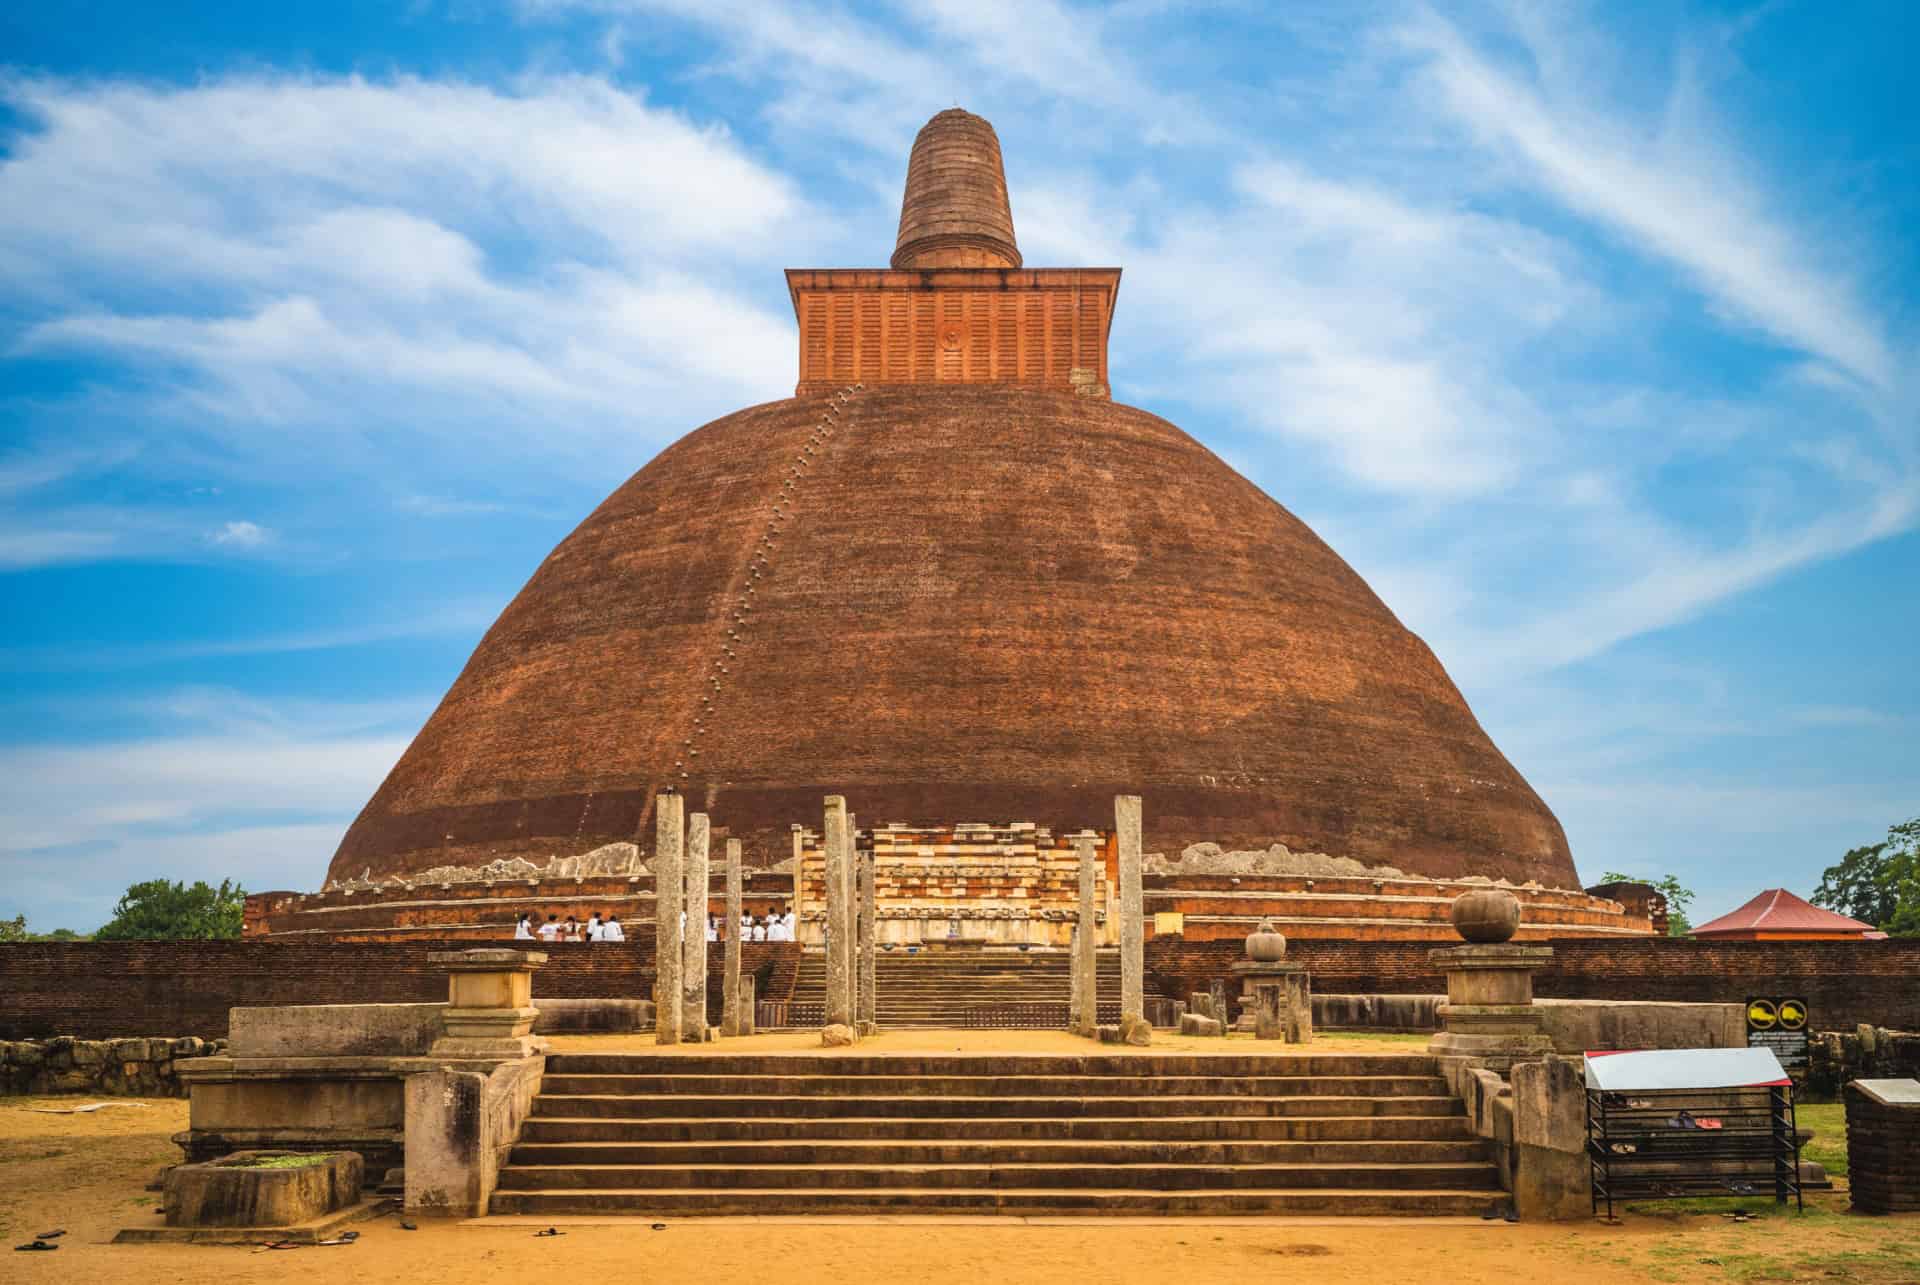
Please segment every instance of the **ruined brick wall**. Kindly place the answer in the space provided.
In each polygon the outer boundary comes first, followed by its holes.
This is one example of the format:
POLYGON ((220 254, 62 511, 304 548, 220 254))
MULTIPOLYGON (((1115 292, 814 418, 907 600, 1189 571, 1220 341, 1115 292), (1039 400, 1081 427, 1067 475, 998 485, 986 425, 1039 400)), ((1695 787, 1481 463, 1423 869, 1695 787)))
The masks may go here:
MULTIPOLYGON (((1750 995, 1791 995, 1806 998, 1817 1027, 1843 1030, 1862 1023, 1901 1029, 1920 1028, 1920 941, 1800 942, 1734 942, 1648 937, 1644 938, 1555 940, 1553 964, 1535 976, 1536 993, 1544 998, 1698 1002, 1744 1002, 1750 995)), ((1426 957, 1433 943, 1317 940, 1289 943, 1289 956, 1310 964, 1315 990, 1330 993, 1440 993, 1446 986, 1426 957)), ((1231 965, 1243 955, 1242 942, 1226 940, 1192 942, 1170 937, 1147 942, 1148 986, 1172 997, 1206 989, 1215 978, 1232 978, 1231 965)))
MULTIPOLYGON (((426 960, 430 952, 469 945, 461 942, 295 945, 243 940, 212 942, 17 943, 0 946, 0 1040, 29 1040, 69 1034, 91 1040, 177 1031, 204 1038, 225 1038, 232 1006, 446 1001, 447 970, 426 960)), ((653 950, 651 940, 543 947, 550 959, 534 976, 535 998, 650 998, 653 984, 653 950)), ((763 998, 790 998, 799 949, 790 943, 744 943, 742 965, 763 998)), ((719 993, 722 951, 709 951, 710 993, 719 993)))

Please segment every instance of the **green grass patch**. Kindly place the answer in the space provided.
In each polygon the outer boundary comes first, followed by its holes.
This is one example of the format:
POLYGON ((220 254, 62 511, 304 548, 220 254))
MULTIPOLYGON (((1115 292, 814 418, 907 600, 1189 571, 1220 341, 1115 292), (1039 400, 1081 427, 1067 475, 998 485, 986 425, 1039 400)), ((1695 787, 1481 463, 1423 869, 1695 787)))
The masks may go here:
POLYGON ((1816 1136, 1802 1148, 1802 1158, 1820 1163, 1830 1176, 1839 1177, 1848 1173, 1845 1109, 1843 1104, 1814 1104, 1796 1103, 1795 1120, 1800 1127, 1813 1130, 1816 1136))
POLYGON ((320 1165, 331 1159, 335 1153, 289 1153, 252 1159, 244 1162, 238 1162, 232 1167, 241 1167, 275 1169, 292 1169, 320 1165))

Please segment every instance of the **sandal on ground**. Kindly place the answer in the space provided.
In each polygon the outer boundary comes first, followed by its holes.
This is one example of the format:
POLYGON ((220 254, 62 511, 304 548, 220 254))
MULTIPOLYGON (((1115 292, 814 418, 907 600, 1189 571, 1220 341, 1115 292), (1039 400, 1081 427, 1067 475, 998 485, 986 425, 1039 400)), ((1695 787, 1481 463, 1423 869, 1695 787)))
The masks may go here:
POLYGON ((51 1251, 58 1250, 60 1246, 36 1239, 32 1242, 15 1246, 16 1252, 30 1252, 51 1251))

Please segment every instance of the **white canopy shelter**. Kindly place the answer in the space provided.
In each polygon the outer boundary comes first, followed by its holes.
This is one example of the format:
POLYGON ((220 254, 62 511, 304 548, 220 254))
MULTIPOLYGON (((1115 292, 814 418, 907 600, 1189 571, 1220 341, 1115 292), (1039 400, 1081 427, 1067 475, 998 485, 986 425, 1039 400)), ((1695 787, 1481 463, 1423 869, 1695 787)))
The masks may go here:
POLYGON ((1587 1087, 1612 1092, 1740 1088, 1785 1085, 1791 1082, 1771 1048, 1725 1048, 1721 1049, 1662 1050, 1615 1053, 1588 1053, 1584 1061, 1587 1087))

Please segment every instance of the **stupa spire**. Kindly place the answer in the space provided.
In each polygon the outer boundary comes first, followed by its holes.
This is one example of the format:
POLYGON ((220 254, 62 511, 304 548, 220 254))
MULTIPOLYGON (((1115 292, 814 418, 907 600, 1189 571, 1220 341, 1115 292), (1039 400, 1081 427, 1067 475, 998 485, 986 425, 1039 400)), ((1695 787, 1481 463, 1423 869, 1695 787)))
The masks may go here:
POLYGON ((988 121, 956 107, 936 114, 919 132, 911 151, 896 248, 890 263, 896 269, 953 267, 974 268, 1020 268, 1023 263, 1015 238, 1000 147, 995 131, 988 121))

